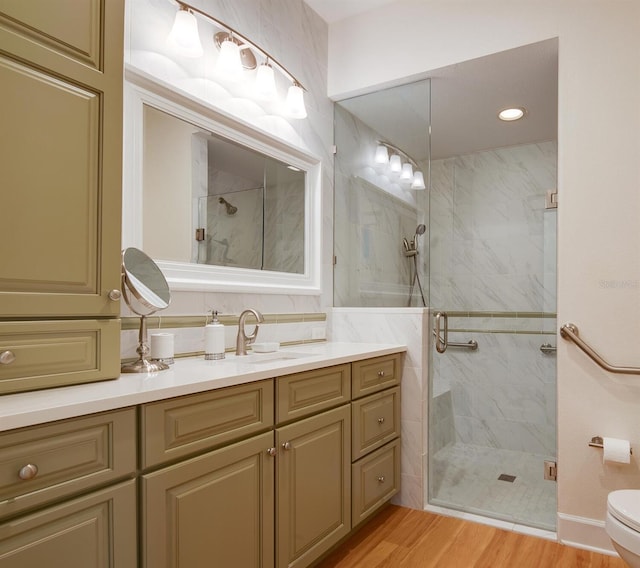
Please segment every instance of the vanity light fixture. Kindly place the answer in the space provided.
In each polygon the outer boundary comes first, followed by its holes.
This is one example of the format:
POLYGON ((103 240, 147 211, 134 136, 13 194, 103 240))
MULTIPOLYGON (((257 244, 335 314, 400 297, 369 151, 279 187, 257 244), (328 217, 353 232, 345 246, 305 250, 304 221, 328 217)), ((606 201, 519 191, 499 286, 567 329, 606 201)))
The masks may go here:
POLYGON ((268 59, 258 67, 256 75, 255 87, 257 93, 261 98, 269 100, 275 97, 276 93, 275 73, 268 59))
POLYGON ((407 184, 412 190, 424 190, 426 187, 423 173, 419 169, 417 162, 406 153, 389 142, 378 140, 374 158, 374 162, 378 168, 387 164, 392 174, 399 175, 400 180, 403 184, 407 184))
POLYGON ((389 163, 391 172, 395 174, 399 174, 402 170, 402 164, 400 156, 398 154, 394 154, 390 156, 389 163))
POLYGON ((526 113, 526 109, 522 107, 513 107, 509 108, 502 109, 498 114, 498 118, 503 121, 509 122, 516 121, 524 117, 526 113))
POLYGON ((383 145, 384 144, 379 144, 376 149, 375 158, 375 164, 381 164, 386 165, 389 161, 389 155, 387 146, 383 145))
POLYGON ((203 50, 198 32, 197 20, 194 14, 184 6, 180 6, 170 33, 167 38, 167 44, 180 54, 186 57, 196 58, 203 56, 203 50))
POLYGON ((288 90, 285 106, 285 113, 292 118, 307 118, 307 113, 304 100, 305 88, 288 70, 268 53, 227 25, 201 10, 180 0, 174 0, 178 5, 175 22, 167 41, 178 53, 191 57, 199 57, 203 55, 197 24, 196 15, 203 18, 221 30, 214 35, 214 42, 220 52, 215 68, 233 81, 241 78, 244 70, 253 70, 257 68, 254 90, 259 98, 272 99, 276 93, 275 75, 273 70, 277 69, 291 84, 288 90), (258 67, 257 60, 263 61, 258 67), (193 46, 189 50, 185 46, 193 46))

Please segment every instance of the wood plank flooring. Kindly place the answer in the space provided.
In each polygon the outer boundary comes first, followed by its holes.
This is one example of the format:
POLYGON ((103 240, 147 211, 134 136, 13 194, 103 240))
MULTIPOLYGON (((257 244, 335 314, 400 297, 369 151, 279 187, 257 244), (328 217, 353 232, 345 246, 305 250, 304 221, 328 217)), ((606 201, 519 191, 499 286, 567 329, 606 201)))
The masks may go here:
POLYGON ((624 562, 619 558, 565 546, 555 542, 515 533, 476 523, 396 506, 389 506, 353 536, 323 560, 316 568, 430 568, 556 568, 626 568, 624 562))

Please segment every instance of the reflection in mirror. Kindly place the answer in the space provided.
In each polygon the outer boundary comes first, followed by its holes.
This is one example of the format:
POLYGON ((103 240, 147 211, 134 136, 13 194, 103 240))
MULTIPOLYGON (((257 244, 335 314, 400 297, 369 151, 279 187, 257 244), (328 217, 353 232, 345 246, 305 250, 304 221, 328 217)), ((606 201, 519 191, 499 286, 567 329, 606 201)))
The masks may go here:
POLYGON ((122 254, 122 286, 123 296, 130 309, 140 317, 139 344, 137 350, 139 358, 135 362, 123 365, 121 369, 123 373, 132 373, 153 372, 169 368, 167 364, 160 362, 152 362, 146 359, 149 353, 147 341, 146 317, 169 306, 171 297, 170 291, 166 280, 162 272, 153 260, 143 252, 135 248, 127 248, 122 254))
POLYGON ((143 246, 155 259, 301 274, 304 273, 305 229, 305 172, 251 149, 242 146, 149 105, 144 105, 143 201, 143 246))
POLYGON ((272 122, 261 130, 128 68, 125 90, 123 217, 123 246, 142 248, 157 262, 172 290, 318 295, 321 291, 322 202, 320 158, 310 153, 301 140, 298 146, 271 133, 272 122))

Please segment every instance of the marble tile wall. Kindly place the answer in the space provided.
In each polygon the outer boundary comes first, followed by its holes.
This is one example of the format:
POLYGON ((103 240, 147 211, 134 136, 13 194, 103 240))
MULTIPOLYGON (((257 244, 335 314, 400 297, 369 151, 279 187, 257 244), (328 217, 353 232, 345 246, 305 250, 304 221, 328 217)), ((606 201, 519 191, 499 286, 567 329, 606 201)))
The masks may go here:
POLYGON ((437 161, 432 164, 431 221, 431 306, 449 311, 449 341, 465 342, 475 338, 479 346, 477 351, 451 347, 443 354, 432 354, 432 378, 431 451, 436 452, 448 444, 461 443, 555 456, 556 447, 556 404, 555 355, 544 355, 539 348, 544 343, 555 344, 556 264, 556 210, 545 210, 545 192, 556 187, 556 142, 547 142, 494 150, 437 161))

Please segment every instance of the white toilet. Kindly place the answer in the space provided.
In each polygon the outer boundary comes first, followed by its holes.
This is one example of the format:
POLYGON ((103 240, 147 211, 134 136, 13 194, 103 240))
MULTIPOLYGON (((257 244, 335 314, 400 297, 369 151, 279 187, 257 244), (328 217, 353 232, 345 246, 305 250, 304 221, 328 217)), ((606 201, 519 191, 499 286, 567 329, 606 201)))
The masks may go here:
POLYGON ((607 501, 607 515, 605 523, 605 528, 616 550, 625 562, 632 568, 640 568, 640 490, 617 490, 609 493, 607 501))

